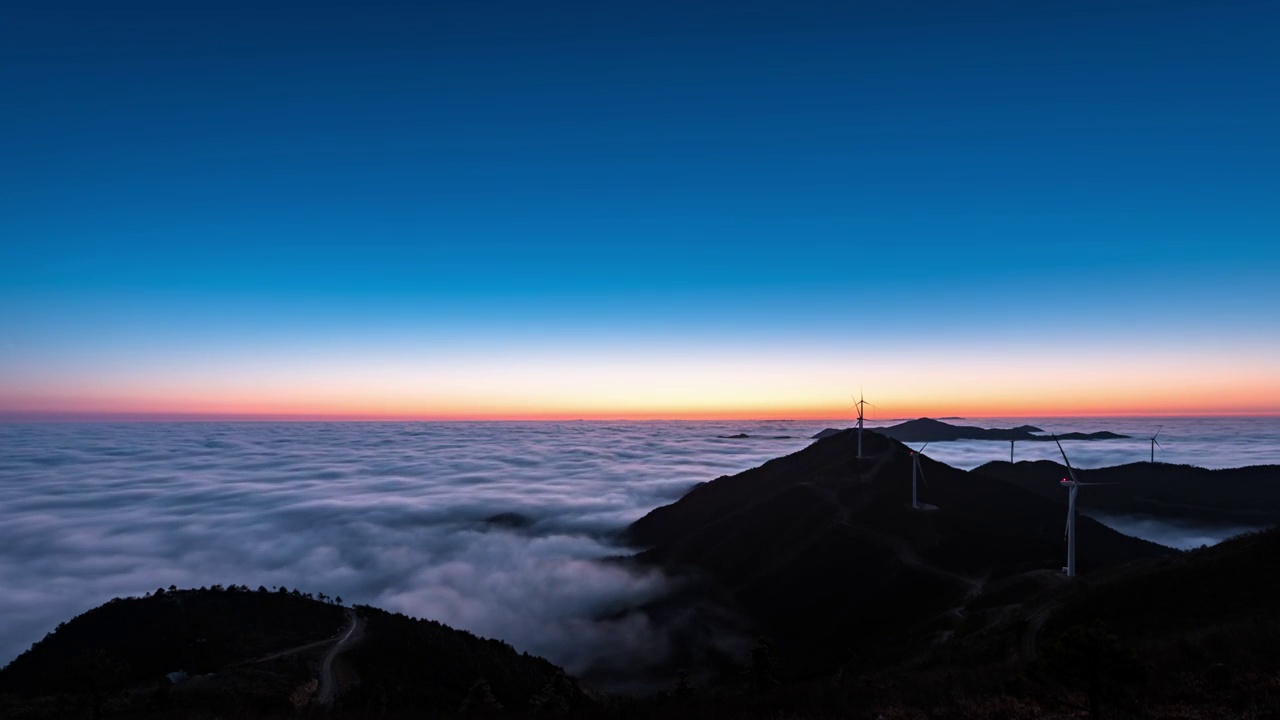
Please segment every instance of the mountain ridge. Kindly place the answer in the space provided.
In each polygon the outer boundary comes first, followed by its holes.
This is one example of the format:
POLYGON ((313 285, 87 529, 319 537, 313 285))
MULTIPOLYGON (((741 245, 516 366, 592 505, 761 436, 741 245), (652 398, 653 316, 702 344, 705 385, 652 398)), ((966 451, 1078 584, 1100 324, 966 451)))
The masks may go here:
MULTIPOLYGON (((1003 429, 956 425, 925 417, 889 426, 877 427, 874 431, 902 442, 941 442, 961 440, 1030 441, 1051 441, 1055 436, 1035 433, 1045 433, 1042 429, 1029 425, 1003 429)), ((1057 440, 1099 440, 1124 439, 1130 437, 1108 431, 1098 431, 1090 433, 1071 432, 1056 434, 1057 440)), ((813 435, 811 439, 821 439, 843 431, 835 428, 827 428, 813 435)))
MULTIPOLYGON (((851 655, 843 645, 851 636, 879 649, 910 645, 908 632, 864 619, 872 615, 898 619, 901 628, 914 628, 955 607, 987 581, 1039 569, 1057 569, 1063 560, 1062 529, 1065 517, 1056 505, 1035 494, 982 475, 972 475, 924 457, 921 461, 927 485, 920 488, 922 500, 941 509, 922 513, 910 510, 911 449, 877 431, 864 431, 864 458, 858 460, 856 431, 846 430, 752 469, 701 484, 675 502, 652 511, 628 527, 624 538, 642 548, 640 559, 674 569, 695 569, 714 579, 744 614, 794 655, 831 660, 851 655)), ((1090 569, 1168 554, 1171 550, 1118 533, 1088 518, 1079 518, 1078 529, 1090 569)))
MULTIPOLYGON (((1260 465, 1221 469, 1208 469, 1192 465, 1143 462, 1134 462, 1115 466, 1076 470, 1081 481, 1107 483, 1108 487, 1081 496, 1083 507, 1120 514, 1145 515, 1218 523, 1230 521, 1248 524, 1280 524, 1280 465, 1260 465)), ((986 463, 969 472, 989 476, 1062 504, 1066 499, 1057 482, 1068 473, 1064 465, 1048 460, 1010 462, 999 460, 986 463)))

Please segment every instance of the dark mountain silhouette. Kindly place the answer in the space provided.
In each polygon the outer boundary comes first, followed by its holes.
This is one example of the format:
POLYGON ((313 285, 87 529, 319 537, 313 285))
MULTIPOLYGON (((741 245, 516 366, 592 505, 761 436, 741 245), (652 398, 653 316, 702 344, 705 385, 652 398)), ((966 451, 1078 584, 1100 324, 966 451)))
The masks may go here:
MULTIPOLYGON (((1038 569, 1059 569, 1064 559, 1063 529, 1066 517, 1056 503, 989 477, 967 473, 925 458, 921 461, 928 484, 921 499, 941 509, 923 513, 909 508, 911 470, 909 449, 875 431, 864 431, 864 460, 856 459, 856 431, 849 430, 818 440, 806 449, 739 474, 700 485, 673 504, 652 511, 627 529, 628 541, 648 548, 640 558, 675 570, 690 569, 713 579, 725 598, 749 618, 798 667, 818 668, 849 658, 900 657, 929 635, 926 626, 945 626, 955 618, 953 611, 990 581, 1038 569)), ((1077 524, 1082 548, 1081 571, 1087 573, 1124 562, 1167 554, 1166 548, 1120 534, 1084 518, 1077 524)))
POLYGON ((1275 611, 1280 589, 1280 531, 1274 530, 1234 538, 1216 546, 1138 566, 1076 594, 1049 620, 1043 632, 1050 668, 1073 662, 1094 663, 1100 676, 1092 678, 1077 671, 1076 683, 1093 703, 1107 702, 1118 707, 1150 707, 1152 717, 1280 717, 1280 693, 1275 693, 1275 678, 1280 677, 1280 620, 1275 611), (1121 674, 1108 683, 1105 673, 1121 674))
MULTIPOLYGON (((1082 507, 1113 513, 1177 518, 1210 523, 1232 522, 1255 525, 1280 524, 1280 464, 1216 470, 1186 465, 1139 462, 1117 466, 1077 471, 1081 482, 1116 483, 1081 495, 1082 507)), ((1057 482, 1066 475, 1066 466, 1050 461, 1023 461, 1013 464, 1003 461, 985 463, 971 472, 996 478, 1064 505, 1067 497, 1057 482)))
POLYGON ((1280 675, 1280 619, 1273 610, 1280 587, 1280 529, 1234 538, 1213 547, 1112 567, 1073 582, 1052 571, 1031 572, 989 582, 985 590, 958 609, 964 619, 942 639, 901 663, 844 663, 828 671, 763 688, 753 683, 755 664, 748 665, 736 689, 670 695, 630 717, 809 718, 1079 718, 1092 717, 1125 718, 1280 718, 1280 693, 1275 692, 1275 678, 1280 675))
POLYGON ((1066 696, 1098 715, 1129 717, 1280 717, 1280 695, 1270 689, 1280 668, 1280 620, 1275 613, 1275 599, 1280 591, 1280 529, 1265 532, 1246 534, 1214 546, 1105 571, 1083 583, 1058 583, 1020 597, 991 598, 984 608, 975 603, 969 608, 976 630, 959 636, 934 659, 949 666, 992 667, 1005 663, 1011 648, 1021 655, 1029 682, 1021 692, 1041 699, 1066 696))
MULTIPOLYGON (((928 418, 920 418, 895 425, 876 429, 877 432, 902 442, 935 442, 961 440, 1040 441, 1048 441, 1054 438, 1039 428, 1027 425, 1006 429, 990 429, 973 426, 958 426, 928 418)), ((1089 433, 1074 432, 1057 435, 1059 440, 1096 440, 1119 439, 1129 437, 1107 431, 1089 433)))
POLYGON ((365 606, 348 609, 297 592, 214 587, 208 590, 159 590, 149 597, 116 599, 66 622, 0 671, 0 717, 45 718, 102 717, 292 717, 321 703, 340 714, 391 713, 455 715, 465 711, 483 714, 500 708, 519 713, 578 707, 587 700, 574 681, 546 660, 519 653, 501 641, 484 639, 431 621, 419 620, 365 606), (324 665, 330 665, 329 680, 342 689, 324 703, 324 665), (327 658, 337 642, 349 634, 343 653, 327 658))
MULTIPOLYGON (((1280 625, 1280 617, 1276 617, 1276 598, 1280 596, 1280 556, 1280 528, 1241 535, 1213 546, 1132 567, 1126 572, 1105 576, 1086 591, 1073 595, 1065 606, 1046 626, 1047 631, 1060 631, 1079 623, 1100 622, 1122 637, 1158 644, 1171 639, 1181 639, 1184 633, 1199 633, 1232 627, 1247 630, 1260 624, 1274 632, 1280 625)), ((1280 655, 1279 646, 1272 655, 1280 655)))

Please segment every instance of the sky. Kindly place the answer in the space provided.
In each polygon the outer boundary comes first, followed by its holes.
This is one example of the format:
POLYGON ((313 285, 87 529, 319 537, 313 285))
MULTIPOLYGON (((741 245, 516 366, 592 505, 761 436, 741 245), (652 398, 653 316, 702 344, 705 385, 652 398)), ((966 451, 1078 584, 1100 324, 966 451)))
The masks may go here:
POLYGON ((0 418, 490 418, 843 417, 860 387, 882 416, 957 415, 1280 414, 1280 44, 1280 5, 1263 2, 1083 2, 806 2, 4 3, 0 27, 0 418))

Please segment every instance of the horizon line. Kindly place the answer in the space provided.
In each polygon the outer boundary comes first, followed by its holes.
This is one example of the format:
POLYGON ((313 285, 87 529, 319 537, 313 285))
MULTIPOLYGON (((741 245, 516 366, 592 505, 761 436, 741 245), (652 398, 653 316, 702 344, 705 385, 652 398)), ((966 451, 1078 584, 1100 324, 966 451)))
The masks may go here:
MULTIPOLYGON (((670 415, 643 414, 639 415, 410 415, 223 413, 156 413, 47 411, 43 412, 0 411, 0 424, 40 423, 161 423, 165 422, 298 423, 332 422, 339 423, 387 423, 420 422, 430 423, 543 422, 774 422, 845 421, 856 423, 856 417, 807 415, 783 416, 708 414, 670 415)), ((1209 418, 1280 418, 1280 411, 1254 412, 1178 412, 1138 413, 1132 412, 1098 413, 1081 412, 1025 414, 982 413, 978 414, 929 414, 882 419, 867 419, 867 423, 904 422, 917 419, 958 420, 1060 418, 1098 419, 1155 418, 1182 419, 1209 418)))

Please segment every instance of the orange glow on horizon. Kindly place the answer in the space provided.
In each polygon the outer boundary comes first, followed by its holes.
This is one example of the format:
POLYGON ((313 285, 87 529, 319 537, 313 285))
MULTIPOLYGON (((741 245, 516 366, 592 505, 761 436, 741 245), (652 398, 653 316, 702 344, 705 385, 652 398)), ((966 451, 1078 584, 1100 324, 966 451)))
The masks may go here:
MULTIPOLYGON (((259 404, 226 402, 213 404, 160 406, 147 404, 105 405, 65 409, 51 407, 31 408, 0 408, 0 418, 61 419, 215 420, 312 421, 632 421, 686 420, 691 421, 749 421, 754 420, 835 421, 854 422, 856 413, 838 404, 799 406, 782 405, 727 408, 701 408, 673 406, 644 408, 596 408, 577 410, 565 407, 542 409, 464 408, 458 407, 433 409, 377 406, 352 406, 324 407, 303 403, 259 404)), ((1275 407, 1259 406, 1214 407, 1210 406, 1176 407, 1162 404, 1109 407, 1090 405, 1067 408, 1044 403, 1026 402, 1015 404, 964 407, 913 403, 868 413, 868 422, 877 423, 927 417, 957 417, 967 419, 1037 417, 1198 417, 1221 416, 1280 416, 1275 407)))
POLYGON ((122 371, 6 386, 0 379, 0 418, 72 416, 330 420, 737 420, 760 419, 828 420, 855 417, 849 394, 863 384, 870 421, 925 417, 1020 417, 1280 415, 1280 377, 1267 357, 1181 356, 1162 354, 1152 359, 1054 356, 991 358, 983 354, 938 356, 922 354, 876 357, 769 357, 555 358, 445 363, 410 362, 399 358, 353 362, 330 359, 278 359, 253 363, 122 371))

